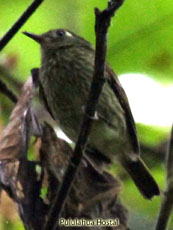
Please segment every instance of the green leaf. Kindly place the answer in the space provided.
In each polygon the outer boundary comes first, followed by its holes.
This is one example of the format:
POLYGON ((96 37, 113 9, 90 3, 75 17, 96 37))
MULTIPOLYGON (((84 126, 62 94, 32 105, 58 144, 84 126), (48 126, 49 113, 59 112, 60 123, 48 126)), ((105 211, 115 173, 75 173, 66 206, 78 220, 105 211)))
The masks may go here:
POLYGON ((40 197, 44 200, 46 198, 48 191, 47 187, 42 187, 41 190, 40 197))

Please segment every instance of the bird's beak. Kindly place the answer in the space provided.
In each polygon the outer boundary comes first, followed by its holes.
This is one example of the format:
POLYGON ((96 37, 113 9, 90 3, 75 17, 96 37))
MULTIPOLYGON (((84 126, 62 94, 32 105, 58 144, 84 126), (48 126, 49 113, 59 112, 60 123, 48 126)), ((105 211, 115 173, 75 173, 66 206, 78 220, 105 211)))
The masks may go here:
POLYGON ((31 38, 40 44, 43 42, 43 36, 41 35, 39 35, 27 32, 24 32, 22 33, 31 38))

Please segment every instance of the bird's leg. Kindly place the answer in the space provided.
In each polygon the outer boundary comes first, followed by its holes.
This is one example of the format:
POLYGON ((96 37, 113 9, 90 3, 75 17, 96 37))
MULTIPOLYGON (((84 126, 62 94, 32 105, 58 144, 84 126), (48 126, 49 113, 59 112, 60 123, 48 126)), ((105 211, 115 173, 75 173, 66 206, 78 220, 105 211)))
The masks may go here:
MULTIPOLYGON (((99 120, 98 114, 96 110, 94 116, 92 116, 92 117, 87 114, 87 116, 91 119, 96 121, 99 120)), ((86 106, 83 105, 81 109, 82 109, 82 113, 85 114, 85 112, 86 106)))

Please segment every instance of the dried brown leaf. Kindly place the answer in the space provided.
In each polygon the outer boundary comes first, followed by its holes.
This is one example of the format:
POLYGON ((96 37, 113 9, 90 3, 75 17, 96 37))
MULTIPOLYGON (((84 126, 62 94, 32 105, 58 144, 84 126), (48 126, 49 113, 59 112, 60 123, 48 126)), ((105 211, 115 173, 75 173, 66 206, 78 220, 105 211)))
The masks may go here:
POLYGON ((2 194, 0 205, 0 222, 2 223, 3 220, 6 219, 9 221, 15 221, 19 220, 19 217, 16 211, 16 207, 14 201, 13 202, 11 198, 9 198, 9 197, 5 191, 3 191, 2 194))
POLYGON ((56 134, 53 129, 49 124, 45 123, 43 130, 42 143, 40 151, 40 155, 42 163, 61 183, 61 181, 64 175, 64 172, 69 163, 70 157, 72 155, 73 151, 69 144, 63 140, 57 137, 56 134))
POLYGON ((26 152, 29 138, 30 134, 31 126, 30 124, 32 119, 31 112, 31 104, 34 93, 34 86, 32 78, 30 76, 24 85, 20 96, 18 101, 11 114, 9 121, 7 125, 4 129, 0 140, 0 161, 4 160, 24 158, 26 157, 26 152))
MULTIPOLYGON (((126 208, 122 205, 118 198, 120 192, 122 188, 120 181, 108 173, 103 171, 101 173, 84 157, 73 184, 72 189, 67 199, 67 202, 62 215, 63 217, 70 218, 74 217, 74 212, 76 218, 87 218, 92 219, 101 218, 106 219, 113 218, 111 219, 119 218, 120 222, 120 226, 111 229, 123 230, 127 229, 128 212, 126 208)), ((41 161, 47 173, 46 182, 44 185, 48 190, 48 204, 52 204, 63 179, 64 173, 67 167, 70 162, 70 156, 72 155, 73 151, 69 144, 63 140, 59 139, 56 135, 52 127, 46 123, 43 128, 43 133, 41 147, 40 151, 41 157, 41 161)), ((98 227, 92 229, 96 230, 101 230, 104 228, 96 226, 98 227)), ((89 228, 85 227, 85 230, 89 230, 89 228)), ((103 229, 109 229, 109 227, 105 228, 103 229)), ((67 230, 71 228, 67 228, 67 230)))

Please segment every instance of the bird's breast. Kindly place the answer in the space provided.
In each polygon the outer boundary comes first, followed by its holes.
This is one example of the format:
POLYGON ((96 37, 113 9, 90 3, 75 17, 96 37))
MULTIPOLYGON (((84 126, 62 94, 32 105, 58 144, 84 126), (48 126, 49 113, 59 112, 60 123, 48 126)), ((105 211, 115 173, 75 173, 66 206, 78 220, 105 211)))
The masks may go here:
POLYGON ((49 106, 54 116, 60 123, 62 129, 70 138, 75 139, 74 137, 79 130, 80 125, 84 109, 87 99, 89 91, 90 83, 91 83, 90 76, 92 74, 91 69, 85 69, 88 67, 81 69, 81 61, 79 58, 77 61, 69 60, 67 57, 62 60, 54 60, 54 58, 50 58, 50 59, 43 63, 40 72, 40 81, 42 86, 49 106))
MULTIPOLYGON (((66 134, 70 138, 75 142, 79 133, 80 126, 84 113, 84 108, 86 105, 94 69, 94 57, 86 59, 84 55, 77 57, 73 57, 72 59, 67 56, 63 58, 59 59, 50 58, 42 63, 40 74, 40 80, 50 109, 53 115, 59 122, 62 129, 66 134)), ((123 110, 118 100, 108 85, 109 84, 105 84, 97 107, 97 111, 99 116, 99 120, 95 122, 90 137, 90 142, 97 148, 102 150, 105 143, 115 143, 114 147, 116 148, 117 144, 122 143, 123 136, 126 132, 126 124, 123 110), (114 141, 117 140, 117 143, 114 141)))

